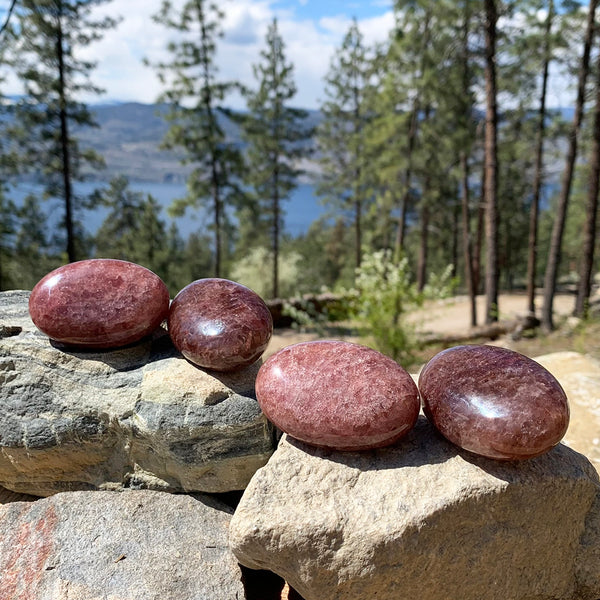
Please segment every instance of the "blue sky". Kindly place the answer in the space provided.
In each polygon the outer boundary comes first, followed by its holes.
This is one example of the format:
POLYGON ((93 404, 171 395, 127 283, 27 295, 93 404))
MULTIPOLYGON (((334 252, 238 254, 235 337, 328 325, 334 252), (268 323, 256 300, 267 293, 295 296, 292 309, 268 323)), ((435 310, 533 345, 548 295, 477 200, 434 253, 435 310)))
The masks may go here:
MULTIPOLYGON (((221 0, 217 3, 226 14, 223 24, 225 36, 218 44, 217 61, 222 78, 239 80, 250 86, 256 86, 251 66, 258 61, 269 22, 276 16, 285 43, 287 59, 294 64, 298 91, 293 104, 306 108, 318 108, 323 98, 323 80, 335 49, 339 46, 354 16, 359 20, 359 25, 368 44, 385 40, 394 23, 390 0, 368 0, 345 2, 341 0, 221 0)), ((152 21, 152 17, 159 9, 162 0, 114 0, 97 9, 98 14, 120 15, 122 19, 118 27, 105 33, 104 38, 85 49, 81 54, 82 58, 97 61, 98 65, 92 76, 93 82, 106 90, 100 101, 136 101, 151 103, 157 99, 161 89, 156 73, 141 62, 144 57, 154 61, 167 60, 165 49, 172 33, 152 21)), ((19 93, 18 82, 9 77, 8 85, 3 88, 6 94, 19 93)), ((234 108, 243 108, 243 99, 233 95, 226 102, 234 108)), ((0 0, 0 18, 9 4, 9 0, 0 0)), ((81 99, 98 103, 98 97, 81 99)), ((174 5, 180 4, 185 0, 173 0, 174 5)))
MULTIPOLYGON (((346 2, 342 0, 216 0, 226 15, 222 24, 225 36, 218 43, 217 63, 222 79, 237 80, 250 87, 256 86, 251 66, 259 60, 267 28, 275 16, 286 47, 286 56, 294 65, 298 92, 292 103, 301 108, 318 109, 324 99, 323 82, 335 50, 339 47, 353 17, 357 19, 367 45, 385 41, 394 24, 392 0, 363 0, 346 2)), ((122 19, 117 28, 106 32, 103 39, 91 45, 81 53, 81 57, 98 63, 92 77, 94 83, 107 91, 102 97, 84 97, 80 99, 91 102, 136 101, 151 103, 156 101, 162 90, 155 71, 142 63, 144 57, 154 62, 167 60, 166 46, 174 34, 152 21, 152 15, 158 11, 162 0, 113 0, 97 9, 98 14, 119 15, 122 19)), ((572 104, 573 90, 568 90, 564 77, 554 77, 551 82, 549 106, 572 104)), ((21 94, 17 81, 9 77, 8 84, 3 86, 4 94, 21 94)), ((240 109, 246 107, 240 95, 232 95, 225 102, 233 108, 240 109)), ((0 19, 8 8, 9 0, 0 0, 0 19)), ((180 5, 186 0, 172 0, 174 5, 180 5)))
POLYGON ((312 19, 316 21, 325 16, 334 17, 340 15, 354 17, 358 19, 363 19, 383 14, 391 9, 393 2, 390 0, 380 0, 347 2, 343 0, 306 0, 302 1, 296 0, 283 0, 277 4, 293 8, 300 19, 312 19))

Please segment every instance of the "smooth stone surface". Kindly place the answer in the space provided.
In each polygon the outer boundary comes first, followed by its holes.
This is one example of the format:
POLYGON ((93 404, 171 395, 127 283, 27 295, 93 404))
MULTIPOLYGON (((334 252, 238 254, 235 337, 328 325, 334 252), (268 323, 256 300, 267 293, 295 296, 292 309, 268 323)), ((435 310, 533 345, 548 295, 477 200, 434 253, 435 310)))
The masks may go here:
POLYGON ((413 430, 395 446, 367 452, 348 453, 316 448, 284 436, 268 464, 256 473, 243 495, 231 521, 229 537, 232 550, 242 565, 257 569, 269 568, 284 578, 307 600, 597 600, 600 596, 600 489, 597 472, 584 456, 561 444, 542 456, 529 461, 503 462, 476 456, 449 444, 422 415, 413 430))
POLYGON ((130 262, 111 259, 92 259, 68 264, 49 273, 37 283, 32 291, 29 302, 29 310, 32 320, 40 330, 54 340, 63 344, 92 348, 109 348, 127 345, 137 341, 148 335, 158 327, 167 316, 169 307, 169 292, 162 280, 150 270, 130 262))
POLYGON ((587 456, 600 473, 600 361, 590 356, 574 352, 559 352, 536 357, 535 360, 556 376, 568 397, 570 412, 569 428, 562 442, 587 456))
POLYGON ((259 359, 269 343, 273 330, 273 323, 270 311, 264 302, 255 292, 240 284, 225 279, 209 278, 195 281, 184 288, 174 298, 169 312, 168 323, 169 332, 174 344, 186 358, 195 364, 204 368, 219 371, 230 371, 250 365, 259 359))
POLYGON ((347 450, 376 448, 391 444, 408 433, 415 423, 419 412, 419 400, 417 388, 410 375, 396 362, 375 350, 353 343, 337 341, 317 341, 300 343, 286 347, 269 358, 260 368, 256 383, 257 399, 267 418, 283 431, 300 440, 318 446, 347 450))
POLYGON ((110 351, 72 350, 57 349, 34 325, 27 313, 28 292, 8 292, 0 294, 0 328, 12 329, 15 322, 20 333, 0 339, 0 485, 16 492, 44 496, 71 490, 146 488, 176 492, 187 491, 221 492, 244 489, 254 472, 266 463, 274 448, 273 428, 262 413, 255 397, 254 384, 259 364, 227 374, 208 373, 186 361, 174 347, 166 331, 160 327, 150 336, 134 345, 110 351))
POLYGON ((30 503, 13 503, 0 507, 0 599, 7 600, 240 600, 245 598, 241 569, 227 544, 227 531, 231 516, 228 507, 205 495, 188 496, 146 491, 129 491, 121 493, 101 492, 75 492, 58 494, 50 498, 30 503))
POLYGON ((535 361, 516 352, 504 348, 472 345, 455 347, 441 352, 431 359, 420 373, 418 384, 425 413, 439 431, 449 440, 464 449, 486 457, 507 460, 527 459, 545 453, 559 442, 566 433, 569 422, 569 408, 567 398, 560 384, 552 374, 535 361))

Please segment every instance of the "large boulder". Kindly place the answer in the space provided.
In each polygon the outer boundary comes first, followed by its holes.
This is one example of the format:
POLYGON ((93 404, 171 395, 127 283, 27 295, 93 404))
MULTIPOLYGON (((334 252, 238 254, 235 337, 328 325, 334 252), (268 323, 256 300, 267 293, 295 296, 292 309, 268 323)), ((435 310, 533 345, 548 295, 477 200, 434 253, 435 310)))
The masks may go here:
POLYGON ((192 496, 130 490, 122 493, 100 492, 61 493, 35 502, 15 502, 0 507, 0 597, 4 600, 146 600, 241 600, 245 598, 241 569, 227 546, 227 531, 231 510, 205 495, 192 496))
POLYGON ((254 387, 258 364, 231 374, 209 373, 189 363, 178 354, 164 328, 157 330, 150 338, 128 347, 110 351, 79 351, 58 347, 35 328, 28 315, 28 292, 6 292, 0 294, 0 485, 17 492, 46 496, 60 491, 101 489, 144 488, 172 491, 220 492, 244 489, 254 472, 267 461, 274 448, 273 428, 262 414, 255 398, 254 387))
POLYGON ((600 473, 600 362, 592 357, 574 352, 557 352, 534 358, 538 362, 555 375, 560 382, 568 397, 571 411, 571 418, 569 426, 564 442, 571 447, 587 456, 600 473))
POLYGON ((230 526, 230 546, 241 563, 253 569, 270 568, 285 579, 307 600, 362 600, 373 597, 382 600, 561 600, 597 600, 600 596, 600 491, 598 475, 586 457, 561 444, 538 458, 517 462, 503 462, 478 457, 457 449, 435 432, 425 418, 421 416, 414 430, 394 447, 357 453, 318 449, 285 436, 267 465, 256 473, 241 499, 230 526))

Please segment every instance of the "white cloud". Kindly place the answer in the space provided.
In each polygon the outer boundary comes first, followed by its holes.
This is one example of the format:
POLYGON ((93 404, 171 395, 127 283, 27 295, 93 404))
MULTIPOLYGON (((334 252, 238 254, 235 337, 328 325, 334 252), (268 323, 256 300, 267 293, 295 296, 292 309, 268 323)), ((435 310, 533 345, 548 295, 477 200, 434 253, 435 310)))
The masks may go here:
MULTIPOLYGON (((278 17, 278 26, 285 43, 287 59, 293 63, 298 93, 293 104, 308 108, 317 108, 323 95, 323 80, 335 50, 339 45, 351 21, 348 16, 328 17, 320 20, 300 19, 295 15, 293 2, 285 3, 274 0, 225 0, 219 4, 225 15, 222 25, 226 36, 217 43, 217 63, 222 79, 238 80, 249 86, 256 86, 251 68, 259 59, 268 25, 274 17, 278 17)), ((96 8, 96 15, 121 15, 122 20, 116 28, 105 32, 103 39, 82 50, 79 55, 83 58, 97 61, 98 65, 92 74, 93 82, 107 91, 102 97, 86 97, 85 101, 124 100, 153 103, 162 91, 156 72, 142 63, 144 57, 152 62, 169 61, 166 46, 175 34, 152 20, 152 16, 158 13, 162 0, 115 0, 96 8)), ((385 39, 393 23, 391 10, 384 15, 358 21, 367 43, 385 39)), ((227 102, 235 108, 243 108, 242 98, 233 96, 227 102)), ((14 89, 5 89, 5 93, 19 93, 14 89)), ((174 0, 174 5, 180 5, 185 0, 174 0)), ((11 79, 11 88, 16 85, 11 79)))

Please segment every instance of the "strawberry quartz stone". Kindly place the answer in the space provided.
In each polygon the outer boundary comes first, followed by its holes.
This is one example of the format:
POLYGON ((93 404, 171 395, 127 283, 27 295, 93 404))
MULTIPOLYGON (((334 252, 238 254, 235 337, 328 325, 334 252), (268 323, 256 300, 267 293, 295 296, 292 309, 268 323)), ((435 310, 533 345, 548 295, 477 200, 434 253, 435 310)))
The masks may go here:
POLYGON ((68 264, 49 273, 36 284, 29 298, 29 310, 32 320, 38 329, 57 342, 78 347, 101 349, 125 346, 140 340, 156 329, 167 316, 169 308, 169 292, 163 281, 151 271, 139 265, 130 262, 112 259, 91 259, 68 264))
POLYGON ((187 360, 206 369, 218 371, 232 371, 251 365, 262 355, 270 340, 273 330, 273 322, 271 314, 264 301, 252 290, 236 282, 218 278, 208 278, 194 281, 180 291, 172 302, 168 318, 168 327, 173 343, 187 360))
POLYGON ((441 352, 432 358, 423 369, 419 378, 419 389, 424 405, 424 413, 442 435, 461 448, 485 457, 503 460, 527 459, 543 454, 559 443, 566 432, 569 422, 569 408, 567 398, 561 386, 552 374, 535 361, 511 350, 487 345, 457 346, 441 352))
POLYGON ((363 450, 388 446, 407 434, 416 422, 420 406, 417 388, 410 375, 396 362, 375 350, 353 343, 327 340, 301 343, 286 347, 269 358, 260 368, 256 382, 257 399, 267 418, 284 432, 297 439, 312 445, 346 451, 363 450))

